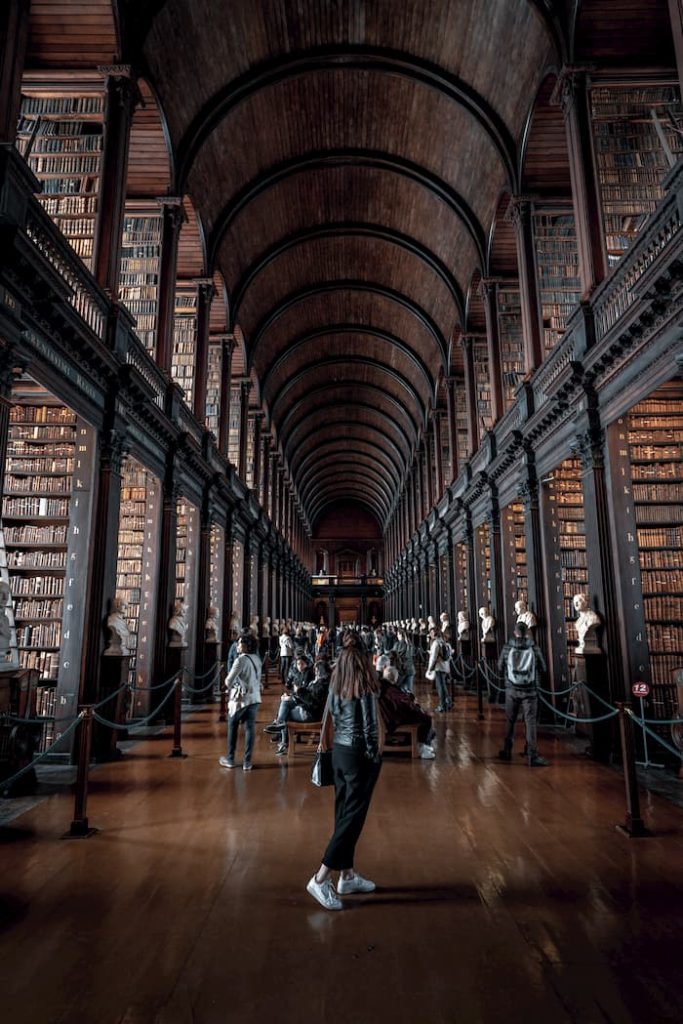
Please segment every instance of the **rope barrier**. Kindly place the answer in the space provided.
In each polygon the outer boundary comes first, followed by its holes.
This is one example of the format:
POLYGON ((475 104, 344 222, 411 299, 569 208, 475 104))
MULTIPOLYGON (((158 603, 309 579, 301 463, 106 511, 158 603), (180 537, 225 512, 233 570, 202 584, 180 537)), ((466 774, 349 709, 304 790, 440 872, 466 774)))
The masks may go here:
POLYGON ((147 687, 141 687, 136 685, 131 687, 132 691, 136 693, 155 691, 171 684, 178 676, 182 670, 178 670, 168 679, 161 683, 147 687))
POLYGON ((57 737, 49 747, 34 758, 32 762, 7 779, 2 780, 0 784, 3 794, 6 794, 14 783, 26 774, 53 751, 63 740, 71 734, 84 716, 84 712, 80 712, 73 720, 66 730, 57 737))
POLYGON ((64 718, 58 719, 53 716, 42 716, 34 718, 25 718, 8 713, 4 713, 1 717, 5 722, 12 722, 16 724, 37 725, 42 725, 51 722, 56 725, 65 722, 73 722, 76 718, 64 718))
POLYGON ((582 681, 579 685, 583 686, 586 691, 597 700, 604 706, 613 710, 613 706, 600 695, 591 689, 586 683, 582 681))
POLYGON ((139 728, 145 727, 155 717, 168 701, 175 691, 179 681, 176 679, 169 692, 163 699, 154 711, 144 718, 133 723, 117 723, 106 719, 93 710, 93 718, 102 725, 117 730, 125 730, 132 731, 139 728))
POLYGON ((631 717, 649 736, 659 742, 662 746, 679 759, 683 760, 683 753, 672 745, 657 733, 646 725, 646 720, 640 718, 629 708, 625 708, 625 713, 631 717))
POLYGON ((593 724, 607 720, 612 718, 619 714, 619 709, 613 707, 610 712, 604 715, 590 718, 579 718, 573 715, 569 715, 561 711, 549 702, 539 693, 540 700, 557 715, 565 719, 574 723, 587 724, 593 724))
POLYGON ((548 694, 550 696, 560 697, 572 692, 581 684, 578 682, 574 682, 567 688, 563 690, 550 690, 537 685, 537 688, 540 692, 548 694))
POLYGON ((201 674, 193 673, 192 674, 195 682, 201 680, 208 678, 211 673, 217 671, 215 670, 221 666, 221 662, 217 662, 209 668, 206 672, 201 674))
MULTIPOLYGON (((220 675, 220 665, 218 664, 213 667, 214 676, 205 687, 196 687, 193 685, 187 684, 182 687, 185 691, 197 694, 199 693, 203 693, 214 687, 220 675)), ((196 678, 204 678, 207 674, 206 672, 204 675, 196 678)))
POLYGON ((125 683, 112 693, 97 704, 93 706, 93 711, 105 705, 121 692, 129 687, 129 683, 125 683))

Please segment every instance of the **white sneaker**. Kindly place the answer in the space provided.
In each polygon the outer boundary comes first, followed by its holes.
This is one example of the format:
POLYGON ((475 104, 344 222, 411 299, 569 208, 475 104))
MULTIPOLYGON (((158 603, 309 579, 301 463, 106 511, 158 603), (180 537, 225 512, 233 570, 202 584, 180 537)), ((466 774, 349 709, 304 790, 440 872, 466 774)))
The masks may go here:
POLYGON ((307 884, 306 889, 326 910, 339 910, 343 908, 343 904, 336 896, 333 883, 329 879, 319 884, 314 875, 307 884))
POLYGON ((419 747, 419 757, 422 759, 435 759, 435 752, 433 748, 425 744, 421 744, 419 747))
POLYGON ((340 876, 337 887, 337 892, 341 895, 357 893, 368 893, 374 891, 376 887, 375 883, 362 877, 355 872, 351 878, 344 878, 340 876))

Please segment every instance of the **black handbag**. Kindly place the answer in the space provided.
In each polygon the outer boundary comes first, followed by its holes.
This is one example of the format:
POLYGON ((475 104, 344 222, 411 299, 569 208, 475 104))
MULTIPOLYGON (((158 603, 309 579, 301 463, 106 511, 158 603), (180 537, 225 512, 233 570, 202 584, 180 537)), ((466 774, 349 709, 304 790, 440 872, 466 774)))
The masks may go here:
POLYGON ((318 787, 323 787, 333 785, 334 781, 334 772, 332 762, 332 750, 323 749, 323 744, 325 740, 327 722, 329 713, 330 697, 328 696, 321 725, 321 737, 312 768, 311 775, 311 782, 318 787))

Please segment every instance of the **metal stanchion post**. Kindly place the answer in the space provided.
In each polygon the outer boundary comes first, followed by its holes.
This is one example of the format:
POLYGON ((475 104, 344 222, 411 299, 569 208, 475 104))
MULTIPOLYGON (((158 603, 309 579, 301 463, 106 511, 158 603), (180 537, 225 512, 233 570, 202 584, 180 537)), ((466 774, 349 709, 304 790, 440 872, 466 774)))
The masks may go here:
POLYGON ((227 692, 224 681, 221 685, 220 694, 219 717, 218 721, 222 723, 227 721, 227 692))
POLYGON ((174 714, 174 728, 173 747, 170 756, 172 758, 183 758, 187 756, 182 750, 181 736, 182 728, 181 716, 182 700, 182 684, 185 670, 181 669, 176 677, 175 683, 174 714))
POLYGON ((626 819, 624 825, 616 826, 619 830, 624 832, 632 838, 637 838, 651 836, 651 832, 646 828, 640 813, 639 798, 635 764, 635 747, 633 733, 633 721, 627 712, 630 708, 630 702, 616 702, 616 706, 619 712, 619 722, 626 796, 626 819))
POLYGON ((477 682, 477 697, 478 713, 477 717, 479 721, 483 721, 485 717, 483 707, 483 672, 481 665, 477 664, 476 670, 477 682))
POLYGON ((69 830, 62 838, 88 838, 97 833, 98 829, 89 827, 87 813, 88 778, 92 737, 93 713, 92 704, 81 707, 81 718, 78 754, 74 817, 69 830))

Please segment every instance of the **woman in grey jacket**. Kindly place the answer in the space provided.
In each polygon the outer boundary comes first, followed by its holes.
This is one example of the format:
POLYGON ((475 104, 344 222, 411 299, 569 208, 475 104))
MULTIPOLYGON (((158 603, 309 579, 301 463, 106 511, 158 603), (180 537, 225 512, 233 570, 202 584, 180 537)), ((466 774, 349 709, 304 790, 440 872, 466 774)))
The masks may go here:
POLYGON ((228 744, 227 757, 220 757, 219 762, 221 767, 231 769, 235 767, 235 754, 240 722, 245 724, 245 748, 243 770, 248 772, 252 767, 252 757, 255 734, 255 725, 258 708, 261 702, 261 682, 262 664, 257 652, 257 640, 251 633, 243 633, 237 640, 237 657, 229 673, 225 684, 228 691, 228 744))
POLYGON ((334 727, 334 741, 332 753, 335 789, 335 827, 318 871, 308 882, 307 890, 325 909, 338 910, 343 906, 337 895, 373 892, 376 884, 356 874, 353 867, 355 848, 361 833, 381 766, 379 748, 378 703, 379 682, 362 639, 355 633, 348 633, 343 638, 342 649, 332 674, 329 693, 330 711, 334 727), (333 870, 340 871, 336 892, 330 877, 333 870))

